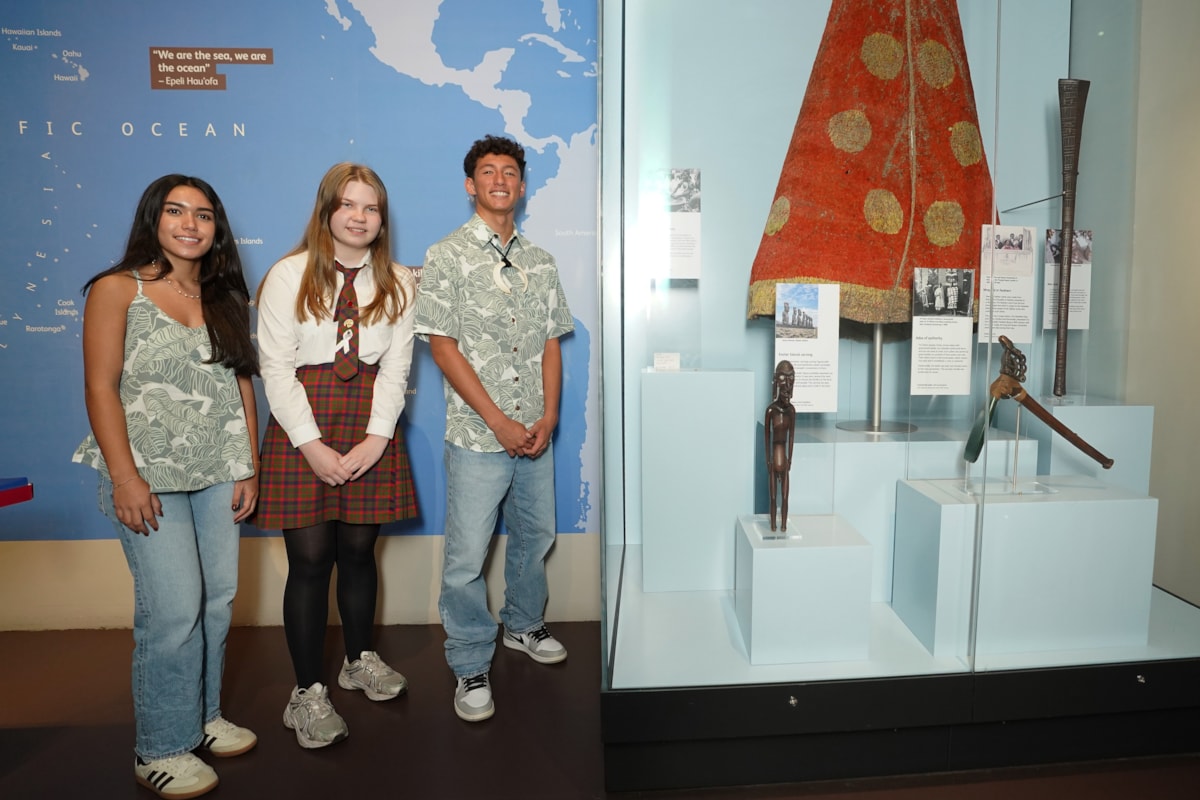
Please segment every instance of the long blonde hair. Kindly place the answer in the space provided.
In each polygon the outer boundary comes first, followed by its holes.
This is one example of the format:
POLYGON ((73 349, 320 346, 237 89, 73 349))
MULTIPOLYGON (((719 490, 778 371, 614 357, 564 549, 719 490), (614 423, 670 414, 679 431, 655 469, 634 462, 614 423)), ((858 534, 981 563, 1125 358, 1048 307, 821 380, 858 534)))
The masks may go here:
POLYGON ((388 223, 389 218, 387 192, 382 180, 370 167, 343 161, 330 168, 320 182, 312 214, 300 242, 285 257, 307 252, 307 262, 296 297, 295 314, 298 321, 305 322, 311 314, 316 321, 332 317, 336 284, 334 260, 334 242, 330 228, 331 217, 340 205, 346 185, 353 181, 361 182, 376 191, 382 224, 378 235, 369 247, 369 264, 376 288, 375 298, 360 311, 363 324, 373 324, 384 318, 390 323, 395 323, 405 310, 410 299, 404 285, 393 270, 388 223))

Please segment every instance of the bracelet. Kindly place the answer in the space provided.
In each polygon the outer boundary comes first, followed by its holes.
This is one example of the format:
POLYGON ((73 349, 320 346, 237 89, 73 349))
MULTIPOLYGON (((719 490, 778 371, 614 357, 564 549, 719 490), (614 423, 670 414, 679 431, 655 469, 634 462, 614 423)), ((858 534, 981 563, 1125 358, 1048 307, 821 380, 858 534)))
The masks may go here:
POLYGON ((118 484, 114 484, 113 491, 141 476, 136 472, 135 475, 118 484))

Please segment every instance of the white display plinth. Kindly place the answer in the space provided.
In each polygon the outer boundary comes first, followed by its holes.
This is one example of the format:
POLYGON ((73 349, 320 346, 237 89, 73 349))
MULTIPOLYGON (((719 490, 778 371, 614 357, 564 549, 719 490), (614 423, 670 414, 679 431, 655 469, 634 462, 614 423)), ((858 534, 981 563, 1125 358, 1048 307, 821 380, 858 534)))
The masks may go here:
POLYGON ((1109 404, 1094 400, 1085 405, 1047 405, 1055 416, 1100 452, 1115 461, 1108 471, 1057 434, 1051 438, 1049 473, 1088 475, 1106 484, 1117 486, 1145 494, 1149 493, 1153 430, 1153 407, 1109 404))
POLYGON ((870 634, 871 548, 867 540, 838 515, 789 516, 788 531, 772 533, 767 515, 738 517, 736 543, 735 612, 751 664, 766 664, 858 660, 868 658, 870 634))
MULTIPOLYGON (((847 432, 829 426, 818 428, 798 425, 790 481, 790 513, 804 515, 838 514, 867 539, 872 548, 872 600, 887 603, 893 596, 893 543, 895 527, 897 481, 905 479, 936 479, 970 475, 982 477, 985 458, 972 465, 962 459, 968 431, 960 426, 924 421, 916 433, 877 435, 847 432)), ((1031 475, 1037 463, 1039 449, 1036 440, 1022 438, 1018 457, 1012 433, 993 431, 986 444, 988 475, 1008 475, 1013 463, 1031 475)))
POLYGON ((733 589, 733 530, 737 517, 753 507, 755 431, 753 372, 707 371, 647 372, 642 375, 643 592, 733 589))
MULTIPOLYGON (((979 655, 1145 645, 1148 633, 1158 500, 1120 487, 1107 486, 1087 476, 1049 476, 1036 479, 1052 494, 986 494, 979 564, 975 654, 979 655)), ((898 489, 893 610, 936 657, 966 653, 976 501, 982 498, 963 494, 960 480, 901 481, 898 489)))
POLYGON ((896 508, 896 529, 892 609, 933 656, 939 658, 965 658, 968 652, 971 600, 971 585, 976 505, 962 493, 945 491, 940 481, 902 481, 897 485, 896 508))

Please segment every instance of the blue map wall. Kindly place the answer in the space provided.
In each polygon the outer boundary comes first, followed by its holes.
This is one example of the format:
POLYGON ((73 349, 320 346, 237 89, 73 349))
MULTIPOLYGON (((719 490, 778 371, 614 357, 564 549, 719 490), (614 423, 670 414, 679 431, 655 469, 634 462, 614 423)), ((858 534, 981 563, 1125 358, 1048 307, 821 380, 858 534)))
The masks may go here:
MULTIPOLYGON (((462 158, 473 140, 487 133, 511 135, 528 150, 527 199, 518 223, 523 232, 556 256, 578 330, 563 341, 565 382, 556 448, 559 531, 596 532, 593 491, 599 480, 597 229, 597 8, 591 0, 510 0, 501 13, 487 0, 257 0, 214 0, 201 6, 147 5, 133 0, 49 0, 0 8, 0 154, 5 185, 0 204, 0 477, 27 476, 35 486, 35 500, 0 509, 0 540, 111 538, 113 530, 97 509, 95 471, 69 461, 88 429, 82 389, 82 283, 120 257, 139 193, 156 177, 173 171, 197 175, 214 184, 229 213, 253 292, 269 267, 299 240, 321 175, 336 161, 362 161, 378 171, 389 189, 396 260, 419 267, 427 247, 466 220, 472 210, 463 186, 462 158)), ((444 516, 442 380, 424 344, 418 343, 405 418, 422 516, 415 524, 388 527, 387 533, 441 534, 444 516)), ((276 534, 244 526, 244 535, 276 534)), ((267 415, 260 389, 260 418, 267 415)))

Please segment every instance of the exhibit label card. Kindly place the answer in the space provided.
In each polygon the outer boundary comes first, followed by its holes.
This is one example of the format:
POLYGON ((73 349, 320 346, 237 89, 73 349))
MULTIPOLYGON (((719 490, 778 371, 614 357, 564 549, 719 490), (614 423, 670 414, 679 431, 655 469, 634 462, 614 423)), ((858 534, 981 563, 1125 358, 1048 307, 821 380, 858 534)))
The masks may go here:
POLYGON ((679 352, 656 352, 653 356, 653 369, 657 372, 676 372, 680 371, 681 358, 679 352))
POLYGON ((910 389, 912 395, 969 395, 972 349, 974 271, 965 269, 942 269, 914 268, 914 295, 910 389))
POLYGON ((667 173, 667 209, 669 216, 670 244, 670 279, 698 280, 701 276, 701 211, 700 168, 672 168, 667 173))
MULTIPOLYGON (((1075 230, 1074 235, 1068 304, 1068 329, 1087 330, 1090 326, 1090 296, 1093 232, 1089 230, 1075 230)), ((1061 230, 1047 229, 1045 255, 1043 329, 1053 329, 1057 327, 1058 313, 1058 267, 1061 262, 1061 230)))
POLYGON ((1035 232, 1033 228, 1014 226, 986 226, 982 227, 980 271, 979 341, 997 342, 1002 334, 1017 343, 1032 343, 1034 330, 1035 271, 1036 263, 1035 232))
POLYGON ((797 412, 837 412, 840 284, 776 284, 775 335, 775 365, 784 360, 790 361, 795 371, 795 378, 792 403, 797 412))

